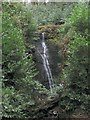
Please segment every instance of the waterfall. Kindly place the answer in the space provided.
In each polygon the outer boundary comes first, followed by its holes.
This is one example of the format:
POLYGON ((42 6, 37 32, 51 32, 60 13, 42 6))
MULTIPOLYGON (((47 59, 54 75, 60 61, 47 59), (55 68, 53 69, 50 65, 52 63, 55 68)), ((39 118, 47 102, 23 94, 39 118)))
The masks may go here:
POLYGON ((40 54, 43 61, 43 64, 45 71, 46 72, 49 84, 49 86, 52 94, 52 89, 54 86, 54 84, 52 74, 50 67, 49 61, 48 58, 49 58, 48 49, 45 42, 45 35, 46 34, 42 33, 42 41, 41 45, 42 45, 43 52, 42 55, 39 51, 39 55, 40 54))

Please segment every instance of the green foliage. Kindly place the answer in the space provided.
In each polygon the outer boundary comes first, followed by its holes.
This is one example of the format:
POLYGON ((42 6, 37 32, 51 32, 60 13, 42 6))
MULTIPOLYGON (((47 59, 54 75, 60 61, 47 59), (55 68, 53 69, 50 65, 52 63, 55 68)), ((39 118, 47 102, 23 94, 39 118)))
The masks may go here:
POLYGON ((79 32, 81 34, 87 34, 88 30, 88 21, 87 23, 88 19, 88 5, 84 3, 85 4, 81 3, 83 4, 79 3, 81 4, 76 5, 73 10, 71 14, 72 14, 68 21, 70 21, 71 26, 75 27, 76 32, 78 33, 79 32))
POLYGON ((22 11, 20 16, 21 26, 25 39, 26 43, 26 46, 29 47, 30 50, 30 45, 33 40, 34 33, 37 27, 37 26, 34 19, 33 18, 29 7, 27 6, 23 6, 22 4, 22 11))
MULTIPOLYGON (((2 49, 3 54, 2 58, 2 62, 4 63, 2 63, 4 68, 3 73, 5 75, 5 79, 11 79, 13 82, 13 79, 15 79, 19 78, 19 75, 21 67, 20 63, 23 57, 25 52, 25 48, 22 34, 22 30, 18 27, 15 25, 9 10, 9 8, 7 12, 7 6, 5 9, 3 5, 4 10, 3 8, 3 13, 2 20, 3 18, 2 29, 2 34, 3 32, 2 41, 3 46, 2 49)), ((12 14, 12 11, 11 12, 12 14)))
MULTIPOLYGON (((69 56, 67 64, 68 64, 68 67, 64 70, 63 79, 63 81, 64 79, 67 85, 66 91, 64 91, 64 95, 67 96, 68 96, 68 102, 70 102, 68 106, 69 107, 71 107, 71 104, 70 103, 72 102, 71 98, 76 99, 77 101, 73 101, 73 105, 72 108, 76 107, 79 107, 84 106, 82 107, 88 111, 88 110, 87 106, 89 105, 85 105, 89 102, 90 97, 89 99, 88 93, 89 95, 88 80, 88 57, 87 50, 88 50, 87 46, 83 45, 76 48, 78 49, 76 50, 69 56), (77 105, 77 102, 78 102, 79 105, 77 105), (85 99, 81 99, 83 98, 85 97, 85 99), (76 96, 79 98, 74 97, 76 96), (68 95, 71 94, 71 96, 68 95), (74 91, 72 92, 69 91, 74 91), (74 105, 75 103, 76 105, 74 105)), ((71 109, 71 108, 67 108, 70 109, 71 109)))
MULTIPOLYGON (((16 117, 20 118, 21 116, 24 117, 24 113, 22 112, 22 108, 24 110, 26 106, 26 105, 28 102, 25 104, 25 102, 27 98, 22 96, 24 95, 22 94, 20 94, 18 90, 18 93, 14 88, 6 87, 8 88, 4 88, 3 91, 3 104, 2 102, 3 108, 3 116, 7 118, 11 118, 15 117, 18 118, 16 117)), ((29 98, 30 100, 32 99, 30 98, 29 98)))
POLYGON ((62 36, 66 35, 66 34, 70 37, 74 37, 76 33, 77 34, 80 36, 80 35, 86 37, 87 37, 86 39, 88 39, 88 9, 88 4, 86 3, 77 3, 79 4, 72 5, 72 13, 71 11, 68 19, 66 16, 66 21, 63 28, 58 30, 58 33, 59 31, 61 35, 62 33, 62 36))
MULTIPOLYGON (((33 108, 36 108, 40 103, 43 98, 42 96, 48 96, 48 95, 52 97, 56 95, 60 92, 61 97, 60 104, 62 108, 66 111, 73 111, 78 108, 80 108, 83 110, 89 111, 88 107, 88 103, 90 100, 88 82, 88 31, 88 27, 87 23, 88 15, 87 8, 88 8, 86 3, 81 4, 69 5, 67 4, 65 8, 61 3, 59 4, 54 4, 52 3, 44 5, 45 4, 35 5, 25 5, 17 3, 3 3, 2 8, 3 8, 2 23, 2 46, 3 44, 2 51, 2 66, 3 96, 3 103, 2 101, 3 109, 3 116, 7 118, 24 118, 32 117, 33 113, 33 108), (58 29, 58 32, 60 32, 60 38, 64 37, 66 35, 71 38, 73 37, 75 39, 70 41, 69 47, 67 53, 68 51, 68 56, 65 62, 65 64, 68 66, 64 68, 63 73, 61 78, 62 80, 63 86, 59 85, 54 87, 53 90, 54 92, 51 94, 49 90, 48 90, 41 84, 37 81, 36 82, 35 77, 38 73, 35 67, 35 63, 34 63, 32 58, 32 54, 26 54, 26 52, 28 47, 30 51, 30 47, 32 46, 33 34, 39 24, 40 25, 51 23, 55 23, 60 22, 61 18, 65 18, 63 19, 67 21, 61 30, 58 29), (71 10, 72 12, 70 17, 70 14, 71 10), (70 6, 69 8, 68 10, 68 6, 70 6), (31 18, 34 17, 34 19, 31 18)), ((56 38, 57 39, 55 36, 54 42, 56 38)))
MULTIPOLYGON (((2 65, 3 67, 2 72, 3 90, 3 99, 2 97, 3 103, 2 101, 3 109, 3 116, 7 118, 23 118, 28 117, 28 110, 30 113, 34 105, 35 106, 39 98, 36 101, 34 98, 42 93, 45 94, 47 93, 47 89, 37 81, 34 80, 34 78, 37 74, 38 73, 35 67, 35 65, 32 59, 32 54, 28 55, 26 53, 27 50, 25 44, 26 46, 26 42, 24 38, 23 32, 33 32, 34 28, 30 28, 33 26, 33 22, 31 18, 31 14, 28 13, 28 11, 24 11, 24 10, 20 4, 16 3, 3 3, 2 7, 3 9, 2 22, 3 20, 2 27, 2 46, 3 44, 2 51, 2 65), (22 28, 24 24, 24 28, 22 30, 22 28)), ((29 42, 30 43, 31 39, 29 42)))
POLYGON ((39 100, 38 95, 39 97, 41 93, 42 95, 48 93, 48 89, 47 91, 46 88, 37 81, 34 81, 30 80, 30 78, 26 79, 21 80, 19 84, 22 83, 20 88, 20 86, 17 87, 19 87, 17 91, 14 87, 3 87, 3 99, 2 97, 3 101, 2 103, 3 109, 3 116, 7 118, 25 118, 32 117, 33 112, 32 111, 33 108, 37 107, 37 102, 39 101, 38 98, 39 100), (36 99, 36 100, 34 99, 35 97, 36 99))
POLYGON ((90 94, 88 83, 88 70, 89 72, 88 65, 88 33, 86 32, 88 28, 87 27, 87 22, 88 24, 87 17, 88 19, 87 8, 87 4, 83 3, 85 4, 79 4, 74 7, 72 14, 67 21, 69 21, 69 24, 72 26, 67 30, 69 37, 74 38, 74 40, 71 40, 69 45, 68 52, 68 57, 64 64, 68 65, 66 66, 63 72, 62 79, 64 81, 65 87, 63 90, 60 103, 62 108, 66 111, 70 111, 71 112, 76 110, 74 109, 81 109, 87 112, 89 112, 88 105, 90 99, 89 92, 90 94), (73 30, 74 30, 73 35, 73 37, 70 33, 70 29, 73 30))
POLYGON ((47 3, 49 4, 44 5, 46 4, 32 5, 28 5, 29 9, 32 13, 32 15, 34 18, 38 26, 39 25, 44 25, 50 23, 57 23, 61 21, 61 19, 65 19, 66 16, 69 15, 72 8, 72 5, 70 5, 66 4, 68 5, 64 8, 64 5, 61 3, 57 3, 59 4, 55 3, 54 4, 52 3, 47 3), (62 11, 63 8, 65 10, 62 11))

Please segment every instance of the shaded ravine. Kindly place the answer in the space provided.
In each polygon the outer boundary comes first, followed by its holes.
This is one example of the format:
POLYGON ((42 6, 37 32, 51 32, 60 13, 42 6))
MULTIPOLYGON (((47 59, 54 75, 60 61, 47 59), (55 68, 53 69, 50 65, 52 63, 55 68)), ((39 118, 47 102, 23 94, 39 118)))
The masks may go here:
POLYGON ((41 48, 42 46, 42 51, 41 53, 38 49, 38 52, 40 55, 43 61, 43 66, 46 73, 49 85, 49 87, 52 94, 52 88, 54 87, 54 83, 51 70, 50 68, 49 59, 48 61, 49 58, 48 49, 45 42, 45 35, 43 31, 42 35, 41 48))

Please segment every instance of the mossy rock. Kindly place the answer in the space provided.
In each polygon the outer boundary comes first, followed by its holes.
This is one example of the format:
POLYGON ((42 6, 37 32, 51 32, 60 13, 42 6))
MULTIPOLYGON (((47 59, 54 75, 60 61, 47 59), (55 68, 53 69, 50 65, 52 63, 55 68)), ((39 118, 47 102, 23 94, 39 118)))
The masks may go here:
POLYGON ((38 29, 39 32, 49 32, 50 33, 56 31, 58 27, 59 29, 60 25, 56 25, 50 24, 51 25, 47 25, 39 26, 38 29))

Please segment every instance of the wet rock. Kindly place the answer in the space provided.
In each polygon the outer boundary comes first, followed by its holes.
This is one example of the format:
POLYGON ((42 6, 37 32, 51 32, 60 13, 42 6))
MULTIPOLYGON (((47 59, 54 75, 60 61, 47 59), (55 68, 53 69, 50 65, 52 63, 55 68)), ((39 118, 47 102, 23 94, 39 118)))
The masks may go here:
POLYGON ((34 52, 35 54, 36 49, 35 48, 31 48, 32 55, 34 52))
MULTIPOLYGON (((48 36, 45 30, 44 33, 44 38, 45 40, 48 39, 48 36)), ((40 39, 42 39, 42 31, 40 34, 40 39)))
POLYGON ((59 21, 54 24, 56 25, 60 25, 65 23, 65 21, 59 21))
POLYGON ((73 38, 69 38, 69 40, 75 40, 74 36, 73 38))

